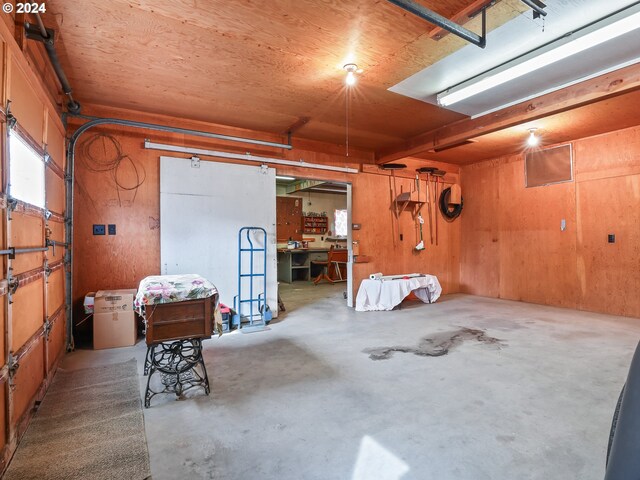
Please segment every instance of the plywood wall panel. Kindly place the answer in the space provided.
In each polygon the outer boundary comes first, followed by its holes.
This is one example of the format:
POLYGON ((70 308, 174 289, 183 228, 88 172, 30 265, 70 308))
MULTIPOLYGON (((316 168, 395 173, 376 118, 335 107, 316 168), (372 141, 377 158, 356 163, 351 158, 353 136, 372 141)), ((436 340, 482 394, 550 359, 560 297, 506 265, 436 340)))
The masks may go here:
MULTIPOLYGON (((12 212, 11 237, 10 246, 17 248, 43 247, 45 242, 43 232, 44 218, 18 212, 12 212)), ((42 251, 33 253, 18 254, 12 264, 14 275, 34 269, 42 266, 44 258, 42 251)))
POLYGON ((595 179, 634 174, 640 174, 640 127, 634 127, 585 139, 574 143, 574 155, 576 159, 576 180, 580 182, 595 179))
POLYGON ((65 187, 64 180, 54 172, 51 168, 46 168, 46 208, 52 212, 62 215, 65 210, 65 187))
POLYGON ((13 403, 13 419, 18 420, 26 413, 31 406, 34 398, 44 380, 44 373, 45 369, 44 360, 44 339, 42 336, 29 352, 24 355, 20 360, 20 366, 14 378, 13 403))
POLYGON ((11 111, 18 120, 19 124, 26 130, 33 139, 40 143, 43 143, 43 139, 45 111, 43 102, 38 97, 18 63, 12 57, 11 62, 11 70, 9 90, 9 98, 11 101, 11 111))
POLYGON ((464 199, 463 211, 460 218, 461 224, 461 231, 460 288, 462 292, 481 296, 498 297, 500 292, 500 247, 499 243, 500 229, 498 174, 497 162, 486 162, 482 164, 464 168, 461 174, 462 195, 464 199))
POLYGON ((580 305, 582 309, 628 316, 640 317, 640 269, 640 178, 640 174, 578 183, 578 220, 580 228, 577 259, 580 276, 580 305), (608 234, 615 234, 615 243, 608 243, 608 234))
POLYGON ((47 126, 45 143, 47 144, 47 150, 52 161, 54 162, 64 171, 66 167, 65 142, 65 132, 60 119, 55 112, 49 110, 47 113, 47 126))
POLYGON ((59 268, 52 272, 47 281, 47 301, 46 316, 49 317, 53 315, 64 304, 65 296, 65 292, 64 288, 65 282, 64 268, 59 268))
POLYGON ((521 160, 518 156, 462 167, 463 191, 465 198, 461 270, 463 290, 470 293, 487 292, 493 296, 640 318, 640 298, 637 294, 640 282, 640 184, 640 126, 601 135, 573 141, 575 182, 525 189, 523 184, 521 160), (496 193, 499 197, 497 215, 487 216, 485 222, 478 220, 479 212, 467 216, 478 202, 486 201, 492 190, 471 185, 472 180, 479 182, 483 179, 479 171, 493 172, 499 180, 496 193), (488 227, 498 234, 499 261, 482 262, 486 242, 475 241, 488 227), (616 244, 607 243, 608 233, 616 234, 616 244), (566 231, 559 230, 562 218, 566 220, 566 231), (498 268, 499 275, 490 275, 491 268, 498 268))
POLYGON ((499 181, 500 203, 499 209, 500 247, 500 298, 574 308, 577 306, 575 253, 576 249, 575 200, 575 184, 571 182, 540 187, 524 188, 524 165, 522 157, 518 156, 499 165, 499 181), (565 219, 567 227, 565 231, 561 231, 561 219, 565 219))
MULTIPOLYGON (((132 158, 143 182, 136 191, 119 190, 114 182, 112 172, 95 172, 87 168, 88 160, 83 154, 83 143, 93 138, 94 131, 82 137, 77 151, 74 223, 74 301, 78 308, 75 313, 81 316, 81 300, 87 292, 105 289, 136 288, 143 277, 160 274, 159 193, 159 152, 142 148, 145 133, 139 132, 135 135, 128 133, 115 136, 123 152, 132 158), (92 236, 92 224, 115 224, 118 233, 114 236, 92 236)), ((126 186, 132 184, 135 173, 129 164, 124 164, 118 172, 119 181, 126 186)))
MULTIPOLYGON (((447 222, 438 213, 438 245, 435 244, 435 223, 434 227, 434 244, 429 243, 428 206, 424 205, 421 212, 427 223, 423 227, 423 233, 426 249, 418 252, 415 247, 419 241, 418 221, 407 211, 400 213, 397 227, 393 211, 392 194, 393 178, 386 175, 370 174, 360 174, 354 182, 353 193, 353 223, 361 223, 361 230, 353 231, 353 239, 359 241, 360 253, 372 257, 372 262, 354 268, 356 289, 360 281, 371 273, 380 271, 386 274, 394 274, 419 272, 437 275, 445 293, 459 292, 460 221, 447 222), (404 239, 399 238, 400 233, 404 239)), ((415 179, 396 178, 396 192, 409 191, 415 187, 415 179)), ((426 182, 421 181, 421 191, 426 194, 426 182)), ((432 194, 434 186, 431 182, 432 194)))
POLYGON ((44 320, 44 293, 43 277, 37 280, 22 286, 17 290, 13 297, 12 312, 12 349, 15 353, 43 324, 44 320))

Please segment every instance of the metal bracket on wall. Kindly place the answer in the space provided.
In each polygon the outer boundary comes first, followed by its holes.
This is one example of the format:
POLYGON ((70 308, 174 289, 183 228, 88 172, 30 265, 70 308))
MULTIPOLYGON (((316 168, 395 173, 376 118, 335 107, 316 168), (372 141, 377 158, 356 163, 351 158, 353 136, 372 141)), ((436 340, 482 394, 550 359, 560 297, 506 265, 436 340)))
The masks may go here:
POLYGON ((6 196, 6 206, 8 214, 8 216, 7 220, 12 220, 12 218, 11 213, 16 210, 18 202, 18 200, 10 196, 6 196))
POLYGON ((46 317, 43 326, 43 334, 46 342, 47 340, 48 342, 50 331, 51 333, 52 328, 52 324, 49 320, 49 317, 46 317))
POLYGON ((13 304, 13 296, 16 292, 19 286, 19 282, 17 278, 13 276, 13 269, 9 267, 7 278, 8 294, 8 300, 9 304, 13 304))
POLYGON ((191 159, 191 168, 200 168, 200 158, 196 156, 192 156, 191 159))
MULTIPOLYGON (((45 275, 47 278, 51 275, 52 271, 48 264, 48 260, 45 259, 43 265, 45 275)), ((54 247, 55 249, 55 246, 54 247)))
POLYGON ((9 377, 9 383, 12 388, 14 385, 13 381, 14 377, 15 376, 20 365, 17 357, 14 357, 12 352, 9 352, 7 364, 8 365, 9 377))
POLYGON ((6 107, 6 121, 8 129, 8 130, 12 130, 16 125, 17 123, 17 119, 12 113, 10 108, 11 104, 11 100, 7 100, 6 107))

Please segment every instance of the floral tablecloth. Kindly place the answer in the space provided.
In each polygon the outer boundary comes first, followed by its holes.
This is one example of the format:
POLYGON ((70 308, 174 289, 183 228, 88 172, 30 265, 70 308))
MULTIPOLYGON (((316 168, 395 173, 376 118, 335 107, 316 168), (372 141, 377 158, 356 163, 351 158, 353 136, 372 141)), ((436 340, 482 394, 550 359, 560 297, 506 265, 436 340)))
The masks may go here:
MULTIPOLYGON (((140 282, 134 302, 134 309, 145 319, 144 307, 147 305, 152 305, 207 298, 218 294, 217 288, 210 282, 206 279, 196 274, 183 274, 179 275, 172 275, 150 276, 145 278, 140 282)), ((214 312, 215 323, 219 326, 219 332, 222 332, 222 322, 217 300, 214 312)))

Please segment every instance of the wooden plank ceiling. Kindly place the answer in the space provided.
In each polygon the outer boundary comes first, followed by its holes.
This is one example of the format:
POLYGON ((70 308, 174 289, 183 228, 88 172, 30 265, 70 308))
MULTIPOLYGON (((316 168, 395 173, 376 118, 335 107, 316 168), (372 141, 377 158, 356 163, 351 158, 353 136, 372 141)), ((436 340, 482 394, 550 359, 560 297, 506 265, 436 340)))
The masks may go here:
MULTIPOLYGON (((282 132, 303 117, 311 118, 297 134, 311 139, 343 143, 345 135, 345 94, 343 65, 354 60, 364 71, 351 103, 350 142, 355 146, 374 148, 392 145, 408 137, 458 119, 464 116, 389 92, 387 88, 464 45, 464 41, 450 34, 438 42, 428 37, 434 26, 385 1, 363 0, 287 0, 241 1, 215 0, 197 2, 190 0, 163 1, 83 0, 81 9, 74 1, 50 0, 45 20, 59 30, 59 49, 63 64, 79 100, 178 116, 271 132, 282 132)), ((520 0, 504 0, 489 11, 491 29, 522 11, 520 0)), ((421 2, 443 16, 452 17, 478 0, 431 0, 421 2)), ((480 31, 473 21, 467 27, 480 31)))
MULTIPOLYGON (((453 35, 443 35, 434 26, 383 0, 262 0, 161 1, 157 0, 83 0, 81 9, 74 1, 48 0, 45 22, 59 32, 57 47, 66 72, 79 102, 114 106, 283 134, 293 125, 301 125, 295 133, 298 137, 340 144, 345 142, 346 98, 343 64, 354 61, 364 71, 350 98, 349 139, 350 145, 376 150, 380 156, 401 152, 407 141, 450 124, 467 120, 463 115, 390 92, 386 89, 467 44, 453 35)), ((420 0, 423 5, 444 16, 462 22, 474 6, 488 3, 482 0, 420 0)), ((519 0, 501 0, 488 11, 488 30, 499 26, 528 8, 519 0)), ((466 27, 479 33, 479 17, 467 21, 466 27)), ((486 146, 467 158, 486 158, 486 146)), ((461 153, 474 152, 474 144, 461 153)))

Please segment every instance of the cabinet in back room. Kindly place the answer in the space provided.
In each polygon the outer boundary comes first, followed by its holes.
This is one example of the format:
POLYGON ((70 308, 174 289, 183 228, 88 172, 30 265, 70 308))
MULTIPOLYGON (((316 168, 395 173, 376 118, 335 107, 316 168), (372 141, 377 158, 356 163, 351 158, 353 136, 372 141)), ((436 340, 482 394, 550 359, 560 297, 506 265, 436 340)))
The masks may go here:
POLYGON ((290 239, 300 241, 302 240, 302 227, 301 223, 302 215, 302 199, 298 197, 288 197, 278 196, 276 199, 276 211, 277 225, 276 234, 278 242, 285 242, 290 239))

